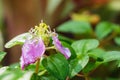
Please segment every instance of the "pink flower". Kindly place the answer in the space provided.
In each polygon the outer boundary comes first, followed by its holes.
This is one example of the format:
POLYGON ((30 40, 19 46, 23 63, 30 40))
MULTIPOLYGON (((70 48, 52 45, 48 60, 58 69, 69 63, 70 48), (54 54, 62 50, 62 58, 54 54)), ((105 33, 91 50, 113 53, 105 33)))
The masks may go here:
POLYGON ((21 61, 20 65, 21 63, 21 68, 24 69, 24 67, 32 63, 36 62, 36 60, 40 58, 44 53, 45 51, 45 47, 44 43, 41 38, 37 39, 39 38, 34 38, 36 39, 26 40, 22 48, 22 55, 20 59, 21 61))
POLYGON ((40 26, 35 26, 34 30, 33 28, 29 30, 29 35, 26 36, 25 34, 21 36, 16 37, 14 40, 10 41, 9 46, 13 45, 11 46, 18 45, 13 43, 18 41, 16 39, 20 38, 20 42, 17 44, 22 44, 20 43, 22 39, 22 43, 24 43, 22 49, 22 55, 20 59, 20 63, 22 71, 25 67, 25 66, 29 66, 27 65, 34 63, 42 57, 45 52, 46 49, 51 49, 49 45, 51 36, 52 36, 54 46, 52 46, 52 49, 55 49, 62 53, 66 58, 67 60, 71 55, 71 53, 69 49, 62 46, 61 42, 60 42, 56 33, 51 31, 50 27, 44 23, 42 22, 38 25, 40 26))
POLYGON ((58 36, 56 33, 53 33, 52 37, 53 41, 53 43, 58 51, 60 51, 66 58, 67 60, 71 55, 71 53, 69 49, 62 46, 61 42, 59 41, 58 36))

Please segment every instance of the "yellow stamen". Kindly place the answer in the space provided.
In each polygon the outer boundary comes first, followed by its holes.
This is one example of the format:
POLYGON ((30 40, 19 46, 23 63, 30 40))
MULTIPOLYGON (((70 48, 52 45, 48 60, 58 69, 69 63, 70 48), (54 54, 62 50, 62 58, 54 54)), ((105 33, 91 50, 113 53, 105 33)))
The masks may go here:
POLYGON ((38 25, 40 26, 35 26, 35 30, 37 35, 44 35, 48 29, 48 26, 44 23, 43 22, 38 25))

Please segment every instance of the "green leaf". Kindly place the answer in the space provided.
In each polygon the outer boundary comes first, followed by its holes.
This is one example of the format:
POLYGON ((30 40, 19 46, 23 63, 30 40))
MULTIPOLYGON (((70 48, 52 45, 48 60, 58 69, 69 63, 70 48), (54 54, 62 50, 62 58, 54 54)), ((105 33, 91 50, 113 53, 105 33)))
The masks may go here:
POLYGON ((6 54, 6 52, 1 52, 0 50, 0 63, 5 56, 6 54))
POLYGON ((0 76, 6 71, 7 71, 9 67, 7 66, 5 67, 1 67, 0 70, 0 76))
POLYGON ((115 37, 114 40, 116 44, 120 46, 120 37, 115 37))
POLYGON ((99 61, 103 61, 103 56, 105 53, 105 51, 103 49, 97 48, 95 49, 94 49, 88 52, 89 57, 93 57, 91 58, 98 60, 99 61))
POLYGON ((31 78, 30 80, 42 80, 38 78, 40 78, 40 76, 39 76, 35 73, 34 73, 31 78))
POLYGON ((21 34, 15 37, 11 40, 5 44, 5 48, 10 48, 16 45, 22 45, 25 41, 27 38, 32 38, 32 35, 29 33, 25 33, 21 34))
POLYGON ((103 56, 104 62, 108 62, 116 60, 120 60, 120 51, 108 51, 110 52, 106 52, 103 56))
MULTIPOLYGON (((34 71, 36 67, 36 64, 31 64, 27 66, 26 65, 25 70, 29 70, 34 71)), ((45 70, 45 69, 40 61, 39 66, 39 71, 41 71, 45 70)))
POLYGON ((95 61, 97 62, 89 62, 82 71, 84 74, 87 74, 98 67, 98 66, 102 64, 103 63, 99 62, 95 61))
POLYGON ((3 72, 1 73, 0 74, 0 80, 26 80, 24 79, 29 80, 30 80, 33 73, 33 71, 23 71, 19 69, 18 68, 13 70, 12 68, 12 70, 8 67, 2 67, 1 69, 0 67, 0 72, 3 72))
POLYGON ((96 26, 96 30, 95 30, 97 38, 101 40, 102 39, 106 37, 107 36, 109 36, 107 35, 111 33, 113 28, 112 27, 113 25, 111 23, 107 22, 102 22, 100 23, 96 26))
POLYGON ((23 73, 22 72, 22 77, 21 75, 19 79, 15 78, 17 79, 12 79, 15 80, 26 80, 24 79, 29 80, 31 80, 32 74, 35 72, 31 71, 27 71, 23 73))
MULTIPOLYGON (((49 74, 47 74, 40 76, 39 80, 59 80, 53 76, 52 75, 48 73, 49 74)), ((34 78, 34 80, 35 80, 35 79, 34 78)))
POLYGON ((71 79, 73 77, 82 70, 87 64, 89 60, 89 56, 80 56, 82 57, 78 57, 70 61, 70 70, 69 75, 71 79))
POLYGON ((79 40, 72 43, 72 45, 71 45, 74 50, 76 51, 77 55, 85 53, 90 50, 95 49, 97 46, 98 48, 99 43, 98 40, 94 39, 82 39, 84 40, 79 40))
POLYGON ((62 24, 63 25, 58 26, 57 30, 61 32, 66 32, 67 34, 67 32, 75 34, 90 34, 92 30, 91 27, 91 25, 90 24, 86 22, 74 21, 69 21, 62 24))
POLYGON ((12 64, 8 67, 11 69, 20 68, 20 63, 15 63, 13 64, 12 64))
POLYGON ((69 72, 69 69, 68 62, 64 56, 62 54, 58 53, 59 54, 55 54, 43 59, 42 62, 43 66, 47 69, 47 71, 53 75, 55 77, 60 80, 65 80, 69 72))

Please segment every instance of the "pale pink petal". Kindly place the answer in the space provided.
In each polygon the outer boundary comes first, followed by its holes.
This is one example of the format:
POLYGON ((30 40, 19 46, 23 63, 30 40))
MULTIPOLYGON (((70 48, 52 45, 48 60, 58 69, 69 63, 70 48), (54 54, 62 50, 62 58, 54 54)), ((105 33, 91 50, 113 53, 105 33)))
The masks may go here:
POLYGON ((20 59, 21 61, 20 65, 21 63, 21 68, 24 69, 24 67, 32 63, 36 62, 36 60, 42 56, 44 54, 45 50, 45 46, 41 38, 40 39, 36 38, 37 39, 26 40, 22 48, 22 55, 20 59))
POLYGON ((60 42, 56 33, 53 33, 56 35, 52 35, 53 43, 58 51, 60 51, 66 58, 67 60, 71 55, 71 53, 69 49, 62 46, 61 42, 60 42))

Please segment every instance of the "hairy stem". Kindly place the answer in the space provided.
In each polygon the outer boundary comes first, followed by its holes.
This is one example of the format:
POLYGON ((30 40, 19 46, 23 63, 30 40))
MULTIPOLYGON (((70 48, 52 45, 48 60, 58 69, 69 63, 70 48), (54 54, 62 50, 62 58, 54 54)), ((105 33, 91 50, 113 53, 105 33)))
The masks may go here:
POLYGON ((39 67, 40 59, 37 59, 36 67, 35 71, 36 75, 39 71, 39 67))

